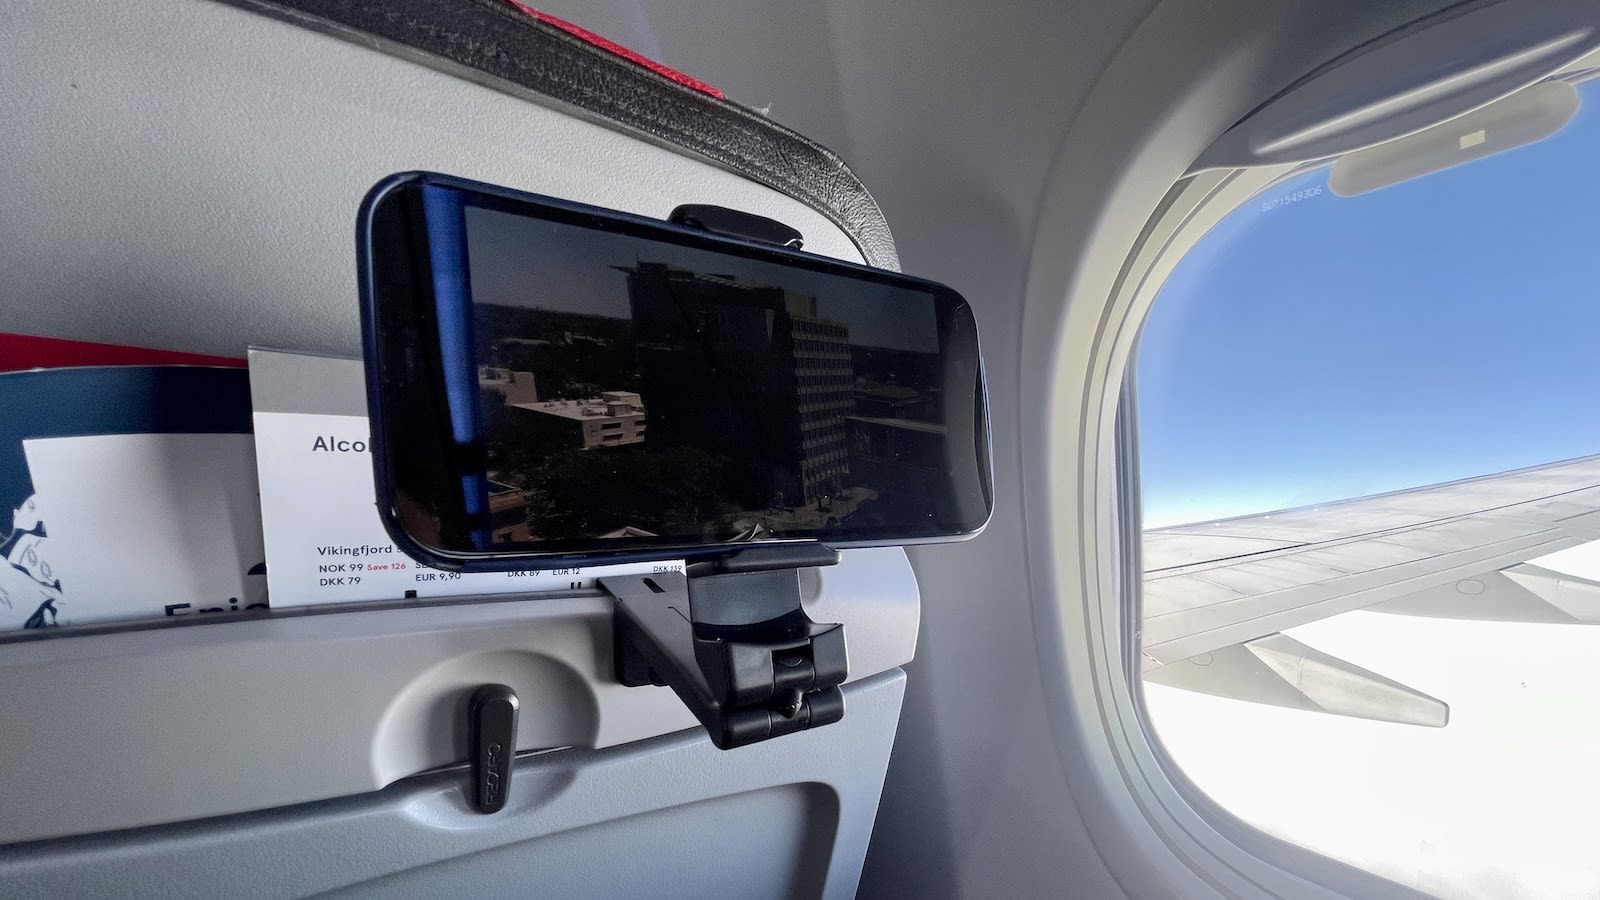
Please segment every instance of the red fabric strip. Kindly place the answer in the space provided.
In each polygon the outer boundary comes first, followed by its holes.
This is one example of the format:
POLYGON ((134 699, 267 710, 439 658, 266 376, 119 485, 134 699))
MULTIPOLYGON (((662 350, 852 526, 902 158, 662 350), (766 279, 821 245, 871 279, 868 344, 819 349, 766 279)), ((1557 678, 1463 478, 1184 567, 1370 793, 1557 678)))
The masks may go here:
POLYGON ((36 368, 56 368, 88 366, 145 365, 201 365, 243 368, 247 365, 246 359, 111 344, 70 340, 6 333, 0 333, 0 372, 19 371, 36 368))
POLYGON ((585 42, 655 73, 683 86, 720 100, 726 99, 724 93, 715 87, 655 61, 604 37, 579 26, 514 0, 507 0, 511 5, 523 13, 541 22, 560 29, 585 42))

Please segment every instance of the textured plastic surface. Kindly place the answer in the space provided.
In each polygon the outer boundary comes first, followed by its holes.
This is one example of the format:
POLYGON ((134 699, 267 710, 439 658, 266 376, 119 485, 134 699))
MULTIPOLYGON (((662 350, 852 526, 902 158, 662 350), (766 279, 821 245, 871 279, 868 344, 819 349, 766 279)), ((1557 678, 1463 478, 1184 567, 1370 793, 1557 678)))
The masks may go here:
POLYGON ((690 578, 678 573, 612 576, 599 579, 600 587, 616 598, 615 637, 617 679, 628 685, 665 684, 671 688, 706 728, 716 747, 730 749, 837 722, 844 713, 838 687, 848 676, 845 628, 838 623, 814 623, 801 608, 798 570, 776 569, 765 571, 723 573, 690 578))
MULTIPOLYGON (((862 551, 801 585, 812 618, 850 624, 852 672, 889 672, 846 687, 847 722, 726 754, 715 750, 667 689, 625 689, 598 675, 609 667, 609 602, 598 594, 401 609, 336 610, 1 645, 0 838, 0 857, 0 896, 293 896, 340 889, 362 896, 850 896, 857 882, 899 713, 904 677, 892 669, 913 656, 919 614, 915 580, 901 551, 862 551), (504 681, 521 696, 520 747, 581 746, 520 762, 506 809, 486 817, 467 807, 468 770, 414 777, 412 773, 467 758, 463 710, 471 688, 504 681)), ((358 349, 353 213, 364 190, 391 172, 425 168, 658 217, 685 203, 714 203, 774 218, 803 232, 807 250, 860 262, 851 239, 809 206, 706 162, 439 71, 236 8, 194 0, 165 0, 132 6, 26 0, 0 10, 0 114, 20 127, 0 130, 0 190, 9 212, 0 226, 0 267, 8 277, 7 330, 240 356, 248 343, 351 355, 358 349)))
MULTIPOLYGON (((463 721, 470 692, 486 682, 510 685, 523 700, 516 748, 606 747, 693 727, 695 720, 668 688, 624 688, 612 675, 612 600, 597 592, 392 609, 357 609, 51 639, 0 646, 0 721, 17 724, 0 743, 0 772, 5 773, 0 843, 183 820, 372 791, 411 775, 469 758, 463 721), (40 698, 48 698, 55 715, 41 715, 40 698)), ((814 620, 844 623, 851 637, 849 670, 860 677, 890 670, 911 660, 918 608, 917 586, 903 552, 895 548, 849 551, 807 591, 804 607, 814 620), (837 589, 840 602, 821 601, 837 589)))
POLYGON ((1408 135, 1481 107, 1539 80, 1600 46, 1600 10, 1587 0, 1552 0, 1538 16, 1530 16, 1516 3, 1480 4, 1455 16, 1381 39, 1319 69, 1263 106, 1220 137, 1192 166, 1189 172, 1301 162, 1331 157, 1408 135))
POLYGON ((849 236, 807 205, 706 162, 424 66, 248 11, 203 0, 171 0, 131 5, 22 1, 0 12, 0 120, 30 125, 0 130, 0 192, 8 211, 0 225, 0 268, 8 278, 5 326, 8 331, 241 356, 247 344, 352 355, 359 353, 354 220, 362 195, 377 181, 400 170, 426 169, 659 218, 683 203, 714 203, 777 219, 804 233, 807 251, 862 262, 849 236))
POLYGON ((717 751, 699 730, 603 751, 561 751, 518 761, 510 803, 494 817, 478 815, 466 803, 464 772, 415 778, 379 794, 167 827, 0 849, 0 895, 8 898, 125 896, 246 898, 300 896, 332 890, 359 897, 631 897, 848 898, 855 892, 900 709, 906 676, 896 670, 846 687, 847 717, 836 725, 729 752, 717 751))
POLYGON ((594 44, 594 35, 521 4, 499 0, 232 0, 294 22, 366 43, 379 43, 391 52, 515 93, 530 92, 552 103, 663 144, 683 154, 706 158, 805 202, 852 235, 873 266, 899 269, 893 241, 879 208, 839 156, 755 111, 708 94, 672 75, 627 61, 594 44))

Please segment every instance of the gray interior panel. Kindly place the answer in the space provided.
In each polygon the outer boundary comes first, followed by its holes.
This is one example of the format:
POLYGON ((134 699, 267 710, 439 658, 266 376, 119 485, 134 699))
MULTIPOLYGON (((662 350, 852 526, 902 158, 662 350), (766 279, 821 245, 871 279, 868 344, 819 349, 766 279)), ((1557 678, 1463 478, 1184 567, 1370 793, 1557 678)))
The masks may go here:
POLYGON ((25 0, 0 7, 0 121, 27 125, 0 129, 0 199, 8 213, 0 222, 0 271, 7 273, 4 330, 242 356, 248 344, 350 355, 359 354, 354 223, 359 200, 377 181, 398 171, 431 170, 660 218, 682 203, 715 203, 778 219, 802 231, 809 251, 860 263, 859 252, 845 232, 797 200, 697 159, 417 64, 241 9, 203 0, 118 4, 25 0))
MULTIPOLYGON (((310 610, 278 609, 255 619, 67 630, 45 639, 0 638, 0 896, 283 897, 339 891, 358 896, 850 896, 858 881, 900 712, 905 664, 915 652, 920 611, 916 581, 901 549, 850 551, 839 566, 804 575, 805 610, 814 620, 845 623, 851 672, 843 722, 733 751, 719 752, 667 688, 622 688, 611 675, 611 601, 597 592, 310 610), (467 809, 458 762, 466 757, 462 704, 471 687, 494 680, 514 685, 523 699, 517 746, 530 754, 518 762, 507 809, 491 817, 467 809)), ((227 5, 199 0, 160 0, 135 6, 25 0, 0 8, 0 119, 21 126, 0 130, 0 272, 6 273, 3 330, 242 356, 249 345, 352 356, 359 352, 354 219, 368 187, 393 172, 422 168, 661 218, 682 202, 716 203, 774 218, 802 231, 809 251, 860 262, 852 239, 807 205, 699 159, 381 52, 227 5)))
MULTIPOLYGON (((612 600, 597 591, 378 608, 326 608, 313 612, 276 611, 264 618, 51 638, 0 645, 0 721, 26 724, 0 739, 0 772, 6 773, 0 844, 178 821, 377 790, 408 776, 466 759, 465 701, 482 683, 508 683, 523 697, 517 746, 521 751, 567 746, 605 748, 699 725, 667 687, 624 688, 612 675, 612 600)), ((844 623, 852 676, 857 679, 894 669, 912 659, 918 607, 917 587, 903 550, 887 548, 847 551, 840 564, 806 580, 804 606, 814 620, 844 623)))
POLYGON ((838 823, 837 793, 820 783, 797 783, 716 798, 619 819, 425 865, 330 892, 329 897, 354 898, 441 895, 470 884, 475 897, 525 897, 534 892, 547 896, 608 898, 650 895, 666 883, 677 896, 815 897, 820 896, 838 823), (594 846, 607 848, 606 858, 591 867, 573 867, 569 860, 595 857, 594 846), (550 857, 562 860, 561 866, 546 863, 550 857), (765 848, 742 854, 737 848, 765 848))
MULTIPOLYGON (((741 897, 850 897, 857 883, 900 710, 905 675, 898 669, 845 687, 846 717, 834 725, 731 751, 717 751, 698 730, 600 751, 570 750, 533 756, 517 762, 509 807, 494 816, 481 816, 466 808, 460 772, 423 776, 365 796, 165 827, 0 848, 0 896, 287 897, 341 889, 354 896, 741 897)), ((181 759, 166 760, 173 791, 187 791, 181 759)), ((241 758, 237 772, 248 777, 257 763, 241 758)))

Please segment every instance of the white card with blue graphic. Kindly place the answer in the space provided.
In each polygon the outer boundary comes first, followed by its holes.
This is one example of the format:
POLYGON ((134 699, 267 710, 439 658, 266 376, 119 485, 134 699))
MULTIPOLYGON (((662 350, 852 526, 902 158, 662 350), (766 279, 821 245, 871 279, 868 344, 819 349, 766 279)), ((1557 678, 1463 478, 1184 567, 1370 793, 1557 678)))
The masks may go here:
POLYGON ((0 631, 244 610, 266 604, 263 555, 256 493, 247 374, 238 368, 178 365, 85 367, 0 374, 0 631))
MULTIPOLYGON (((29 548, 39 567, 33 574, 62 586, 54 603, 27 612, 40 618, 35 627, 235 611, 266 606, 259 511, 255 503, 253 443, 249 434, 128 434, 47 438, 22 442, 47 532, 29 548)), ((14 605, 6 614, 17 619, 25 610, 14 605)), ((22 628, 26 620, 6 623, 22 628)))

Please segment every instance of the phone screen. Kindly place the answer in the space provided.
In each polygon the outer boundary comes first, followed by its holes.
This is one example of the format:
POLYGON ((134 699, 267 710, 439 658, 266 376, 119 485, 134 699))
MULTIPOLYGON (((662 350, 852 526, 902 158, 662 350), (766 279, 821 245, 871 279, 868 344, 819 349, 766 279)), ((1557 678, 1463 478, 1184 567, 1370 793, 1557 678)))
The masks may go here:
MULTIPOLYGON (((454 552, 603 553, 611 549, 718 545, 771 538, 814 538, 838 546, 960 536, 979 529, 990 513, 984 403, 975 325, 965 300, 937 284, 583 207, 477 189, 448 180, 422 177, 392 189, 372 207, 373 322, 401 319, 407 326, 379 332, 377 340, 410 342, 411 374, 396 380, 382 369, 373 409, 379 420, 401 419, 383 445, 395 483, 396 516, 437 546, 454 552), (404 260, 402 277, 381 277, 384 260, 404 260)), ((375 357, 395 359, 394 348, 379 347, 375 357)))

